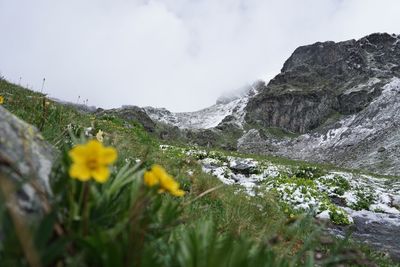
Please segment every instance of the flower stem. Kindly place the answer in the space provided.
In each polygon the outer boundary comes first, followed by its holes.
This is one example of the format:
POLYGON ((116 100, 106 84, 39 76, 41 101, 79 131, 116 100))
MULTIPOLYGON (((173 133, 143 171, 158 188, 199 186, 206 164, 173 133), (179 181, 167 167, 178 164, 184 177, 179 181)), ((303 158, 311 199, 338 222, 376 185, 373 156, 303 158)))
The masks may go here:
POLYGON ((83 227, 83 234, 85 237, 88 233, 89 215, 89 208, 90 210, 89 203, 89 188, 89 182, 85 182, 84 184, 83 193, 83 205, 82 209, 83 227))

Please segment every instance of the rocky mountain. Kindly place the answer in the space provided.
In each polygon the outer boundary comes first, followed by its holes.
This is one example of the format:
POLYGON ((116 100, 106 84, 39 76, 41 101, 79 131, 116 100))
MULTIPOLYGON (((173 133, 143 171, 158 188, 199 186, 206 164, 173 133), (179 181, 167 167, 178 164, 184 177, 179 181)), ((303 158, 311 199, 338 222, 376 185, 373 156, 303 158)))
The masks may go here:
POLYGON ((318 43, 296 49, 292 56, 286 61, 282 70, 259 94, 250 100, 246 108, 246 122, 265 127, 278 127, 301 135, 296 138, 276 138, 262 131, 250 130, 238 142, 239 150, 258 153, 270 153, 287 156, 291 158, 333 163, 341 166, 366 169, 372 171, 386 174, 399 175, 400 147, 400 71, 400 36, 385 34, 373 34, 358 40, 353 40, 336 43, 332 42, 318 43), (256 145, 255 140, 259 141, 256 145))
POLYGON ((292 55, 285 63, 281 71, 261 92, 257 97, 252 98, 246 108, 246 120, 267 127, 279 127, 292 132, 305 133, 318 127, 335 112, 348 115, 357 113, 365 108, 375 98, 382 92, 382 86, 388 83, 392 77, 400 76, 400 44, 398 36, 386 34, 373 34, 358 40, 352 40, 338 43, 332 42, 317 43, 297 48, 292 55))
POLYGON ((239 150, 256 153, 270 153, 287 156, 291 158, 332 163, 341 166, 366 169, 377 173, 396 175, 400 174, 399 160, 400 150, 400 78, 392 78, 387 84, 381 87, 382 91, 367 107, 357 113, 349 115, 339 115, 340 118, 315 130, 295 138, 277 138, 254 129, 247 132, 238 142, 239 150))
POLYGON ((215 129, 219 129, 220 140, 234 126, 242 132, 237 142, 237 149, 242 152, 277 155, 311 161, 333 163, 343 167, 362 168, 383 174, 400 175, 400 65, 400 36, 383 33, 375 33, 360 39, 341 42, 319 42, 297 48, 291 56, 284 64, 281 72, 267 84, 259 82, 250 87, 247 94, 218 101, 215 105, 197 112, 173 113, 165 109, 145 108, 146 113, 155 121, 166 123, 184 129, 208 129, 215 134, 215 129), (228 124, 228 131, 223 131, 228 124))

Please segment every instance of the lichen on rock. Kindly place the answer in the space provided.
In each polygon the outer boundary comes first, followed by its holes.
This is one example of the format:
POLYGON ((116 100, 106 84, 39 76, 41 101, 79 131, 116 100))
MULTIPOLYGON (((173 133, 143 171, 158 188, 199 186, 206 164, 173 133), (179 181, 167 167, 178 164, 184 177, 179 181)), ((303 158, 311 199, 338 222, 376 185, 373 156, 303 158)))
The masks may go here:
POLYGON ((44 192, 50 193, 49 180, 49 176, 51 172, 54 155, 54 151, 50 145, 44 141, 42 136, 35 127, 26 123, 15 116, 2 107, 0 107, 0 173, 3 178, 12 180, 16 188, 20 188, 17 192, 17 199, 20 210, 28 214, 36 214, 42 211, 41 203, 37 191, 38 189, 44 192))

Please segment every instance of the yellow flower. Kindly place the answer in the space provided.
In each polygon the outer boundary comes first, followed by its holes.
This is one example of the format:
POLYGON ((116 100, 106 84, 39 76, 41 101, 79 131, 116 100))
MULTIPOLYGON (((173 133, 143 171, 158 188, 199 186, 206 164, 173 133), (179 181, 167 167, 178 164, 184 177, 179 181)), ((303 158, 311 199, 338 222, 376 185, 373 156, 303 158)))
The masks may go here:
POLYGON ((146 173, 145 171, 144 178, 144 182, 147 186, 152 187, 159 184, 159 181, 157 177, 153 172, 149 171, 147 171, 146 173))
POLYGON ((102 143, 104 139, 103 136, 104 134, 102 130, 99 130, 96 135, 96 139, 100 142, 102 143))
POLYGON ((173 177, 168 174, 164 168, 158 165, 153 165, 150 171, 145 172, 144 177, 144 182, 147 186, 152 187, 157 185, 160 187, 159 192, 161 193, 166 191, 170 193, 171 195, 180 197, 184 195, 185 193, 183 190, 179 189, 180 184, 176 181, 175 181, 173 177))
POLYGON ((4 97, 0 95, 0 104, 1 106, 4 102, 4 97))
POLYGON ((104 147, 103 144, 95 140, 92 140, 83 145, 78 145, 69 151, 69 155, 72 159, 73 163, 69 171, 70 176, 77 179, 81 181, 87 181, 91 178, 100 183, 105 183, 108 179, 110 174, 109 165, 115 162, 117 158, 117 153, 115 149, 111 147, 104 147))

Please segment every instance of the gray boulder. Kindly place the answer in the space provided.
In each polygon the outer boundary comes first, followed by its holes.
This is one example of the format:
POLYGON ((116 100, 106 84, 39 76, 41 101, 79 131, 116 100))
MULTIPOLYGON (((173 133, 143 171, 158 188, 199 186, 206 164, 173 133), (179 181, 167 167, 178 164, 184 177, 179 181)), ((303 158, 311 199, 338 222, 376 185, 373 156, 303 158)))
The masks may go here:
POLYGON ((244 134, 243 135, 238 141, 237 144, 238 151, 245 152, 245 153, 264 154, 268 153, 268 151, 271 151, 271 147, 268 142, 266 138, 261 134, 259 130, 254 129, 250 129, 249 131, 244 134))
POLYGON ((259 173, 258 166, 257 162, 251 159, 234 159, 230 161, 229 166, 233 173, 247 175, 255 174, 259 173))
POLYGON ((42 212, 42 206, 37 191, 31 184, 35 184, 36 188, 50 195, 49 176, 51 172, 54 155, 54 151, 50 145, 46 143, 36 128, 24 122, 0 106, 0 174, 3 179, 10 179, 14 184, 17 190, 17 199, 20 210, 27 214, 37 214, 42 212))

